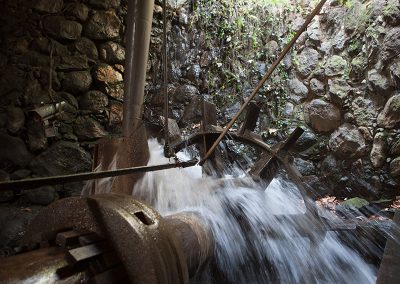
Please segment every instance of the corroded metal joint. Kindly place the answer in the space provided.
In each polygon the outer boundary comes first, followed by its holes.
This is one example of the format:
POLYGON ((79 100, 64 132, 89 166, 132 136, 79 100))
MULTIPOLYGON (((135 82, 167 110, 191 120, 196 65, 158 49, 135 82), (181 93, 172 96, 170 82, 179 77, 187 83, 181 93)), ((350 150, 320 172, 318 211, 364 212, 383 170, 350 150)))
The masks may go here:
POLYGON ((105 279, 107 284, 112 282, 106 277, 114 277, 126 275, 125 281, 133 283, 188 283, 189 275, 194 276, 207 261, 212 251, 212 242, 211 235, 207 228, 195 214, 188 213, 173 215, 164 218, 155 210, 129 196, 112 194, 106 194, 87 197, 77 197, 60 200, 52 204, 41 212, 33 221, 22 242, 24 246, 36 249, 11 257, 3 259, 0 264, 0 281, 11 283, 25 281, 35 277, 47 283, 62 280, 67 283, 76 283, 77 279, 85 282, 89 279, 105 279), (23 260, 29 259, 27 266, 36 265, 35 269, 20 269, 25 264, 23 260), (57 250, 56 262, 47 255, 55 252, 49 248, 57 250), (47 273, 36 274, 39 270, 47 273), (110 265, 110 255, 113 260, 110 265), (9 273, 14 269, 16 273, 9 273), (63 271, 69 271, 66 275, 63 271), (121 272, 115 273, 116 269, 121 272), (38 244, 42 247, 37 248, 38 244))

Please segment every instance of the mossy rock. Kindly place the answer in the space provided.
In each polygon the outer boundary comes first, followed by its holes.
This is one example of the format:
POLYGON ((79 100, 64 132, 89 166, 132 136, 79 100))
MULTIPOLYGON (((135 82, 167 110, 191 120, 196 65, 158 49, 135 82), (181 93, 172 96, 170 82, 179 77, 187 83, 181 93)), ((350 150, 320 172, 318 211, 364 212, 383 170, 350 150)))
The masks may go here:
POLYGON ((369 203, 367 200, 357 197, 353 198, 352 198, 345 201, 340 204, 341 207, 347 209, 359 209, 363 207, 364 206, 368 205, 369 203))

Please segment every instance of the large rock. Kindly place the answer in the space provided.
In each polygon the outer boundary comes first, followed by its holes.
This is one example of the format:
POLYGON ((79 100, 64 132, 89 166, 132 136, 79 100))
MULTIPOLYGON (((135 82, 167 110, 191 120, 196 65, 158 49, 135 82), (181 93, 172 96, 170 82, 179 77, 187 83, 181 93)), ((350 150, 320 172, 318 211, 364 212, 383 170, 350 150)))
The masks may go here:
POLYGON ((27 149, 26 145, 25 145, 24 141, 19 138, 0 133, 0 166, 6 165, 17 166, 22 168, 26 166, 32 160, 32 156, 27 149))
POLYGON ((325 66, 325 75, 328 76, 335 76, 342 75, 344 74, 347 67, 347 61, 340 56, 336 55, 334 55, 328 59, 325 66))
POLYGON ((389 150, 390 155, 400 155, 400 139, 396 140, 398 141, 393 142, 393 143, 390 148, 390 152, 389 150))
POLYGON ((364 153, 366 146, 365 141, 363 137, 358 128, 350 124, 346 123, 342 125, 336 130, 332 133, 329 142, 329 147, 336 157, 347 160, 348 159, 360 157, 364 153))
POLYGON ((315 99, 305 106, 304 115, 306 123, 316 132, 330 132, 340 125, 341 121, 341 114, 339 109, 334 105, 320 99, 315 99))
POLYGON ((98 58, 98 51, 96 46, 94 43, 94 42, 87 38, 83 37, 76 41, 74 46, 77 51, 82 54, 93 60, 97 60, 98 58))
POLYGON ((295 78, 289 80, 288 82, 288 86, 291 92, 290 97, 296 102, 301 102, 307 99, 308 93, 308 89, 300 80, 295 77, 295 78))
POLYGON ((398 157, 391 161, 390 166, 390 172, 391 176, 396 177, 400 177, 400 157, 398 157))
POLYGON ((182 116, 179 122, 180 126, 187 126, 192 123, 196 123, 200 122, 202 115, 202 104, 201 100, 197 97, 193 97, 191 101, 185 108, 182 116))
POLYGON ((124 85, 122 81, 121 83, 110 85, 104 85, 102 89, 101 90, 109 96, 119 101, 123 101, 124 89, 124 85))
POLYGON ((108 99, 107 95, 99 91, 93 90, 92 90, 79 97, 79 104, 81 109, 96 112, 102 112, 108 104, 108 99))
POLYGON ((54 144, 48 149, 36 157, 30 164, 30 169, 36 174, 40 176, 49 176, 71 174, 80 172, 84 172, 89 170, 91 166, 91 158, 90 154, 80 147, 79 144, 65 141, 61 141, 54 144))
POLYGON ((343 106, 350 93, 352 90, 351 86, 344 80, 339 78, 337 79, 330 79, 328 80, 329 92, 330 97, 332 101, 338 105, 339 105, 343 106))
POLYGON ((296 67, 297 65, 297 70, 301 76, 306 77, 311 74, 312 71, 314 70, 318 63, 318 55, 319 57, 318 51, 315 50, 311 48, 306 48, 297 56, 297 60, 296 67))
POLYGON ((117 43, 110 41, 100 45, 99 50, 100 58, 105 61, 105 62, 110 64, 119 63, 123 62, 125 59, 125 51, 124 47, 117 43))
POLYGON ((387 145, 386 137, 384 133, 380 132, 376 134, 374 138, 373 145, 370 155, 370 160, 372 164, 375 168, 380 168, 384 165, 386 157, 387 145))
POLYGON ((369 71, 368 72, 367 76, 369 85, 368 86, 371 91, 376 91, 378 94, 386 96, 390 91, 390 84, 388 79, 377 71, 378 70, 373 69, 369 71))
POLYGON ((400 27, 396 27, 396 28, 391 29, 386 35, 382 44, 381 53, 381 57, 384 62, 388 62, 392 59, 396 57, 400 54, 400 27))
POLYGON ((392 81, 396 83, 395 84, 396 86, 400 86, 400 57, 399 59, 393 62, 392 63, 389 67, 389 69, 392 81))
POLYGON ((375 104, 370 100, 362 97, 357 97, 352 103, 352 108, 354 117, 356 122, 358 126, 371 126, 371 124, 375 122, 378 114, 375 104))
POLYGON ((28 123, 27 128, 27 132, 29 149, 33 152, 39 151, 44 149, 47 145, 47 138, 45 134, 45 130, 43 125, 41 122, 37 122, 33 120, 29 120, 28 123))
POLYGON ((114 101, 110 101, 110 108, 109 106, 110 111, 109 120, 108 124, 111 131, 116 132, 120 131, 120 130, 122 126, 123 114, 123 104, 119 102, 114 101))
POLYGON ((110 11, 98 11, 90 17, 86 24, 84 28, 84 34, 89 38, 97 40, 108 40, 118 38, 121 26, 121 22, 114 12, 110 11))
POLYGON ((46 33, 51 36, 57 39, 66 40, 77 40, 81 35, 82 29, 82 25, 76 21, 72 21, 68 20, 61 16, 48 16, 43 21, 43 26, 46 33))
POLYGON ((355 79, 360 80, 365 78, 364 72, 367 66, 368 62, 367 58, 364 56, 360 55, 352 59, 351 64, 351 69, 350 76, 355 79))
POLYGON ((400 94, 399 94, 392 96, 387 102, 383 110, 382 111, 378 116, 377 122, 380 127, 388 128, 390 129, 395 127, 399 125, 400 123, 400 94))
POLYGON ((107 133, 99 122, 88 116, 82 116, 77 119, 74 124, 74 132, 77 137, 81 140, 95 140, 107 136, 107 133))
POLYGON ((37 0, 34 5, 33 8, 38 11, 40 12, 49 13, 58 13, 62 10, 63 6, 63 0, 54 0, 50 1, 46 0, 37 0))
POLYGON ((81 3, 69 3, 65 8, 65 13, 66 15, 74 17, 81 22, 85 22, 86 21, 88 17, 89 9, 85 4, 81 3))
POLYGON ((60 57, 60 62, 56 65, 56 70, 61 71, 76 71, 85 70, 89 68, 87 56, 79 54, 74 54, 76 55, 65 55, 60 57))
POLYGON ((193 97, 197 96, 200 94, 198 89, 195 86, 191 85, 182 85, 176 89, 173 95, 173 100, 178 103, 182 103, 191 101, 193 97))
POLYGON ((108 9, 112 8, 116 8, 120 6, 121 2, 120 0, 89 0, 89 4, 97 8, 108 9))
POLYGON ((307 129, 296 141, 294 146, 297 151, 303 151, 311 147, 317 143, 318 141, 316 135, 311 131, 307 129))
POLYGON ((89 90, 92 83, 92 77, 89 71, 76 71, 78 72, 74 72, 64 73, 62 82, 62 86, 64 90, 73 94, 78 94, 86 92, 89 90))
POLYGON ((118 83, 123 81, 123 77, 121 73, 116 70, 111 66, 106 64, 100 64, 95 67, 94 72, 94 79, 98 82, 104 84, 113 84, 118 83))

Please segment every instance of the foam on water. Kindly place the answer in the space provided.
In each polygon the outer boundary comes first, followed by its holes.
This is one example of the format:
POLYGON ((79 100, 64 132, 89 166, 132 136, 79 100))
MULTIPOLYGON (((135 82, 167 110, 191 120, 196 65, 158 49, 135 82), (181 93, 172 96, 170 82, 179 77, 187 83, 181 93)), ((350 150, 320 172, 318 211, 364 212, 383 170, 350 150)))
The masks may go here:
MULTIPOLYGON (((148 173, 134 188, 133 195, 149 203, 163 215, 186 211, 196 212, 212 232, 215 240, 214 259, 211 266, 195 281, 203 283, 324 283, 374 283, 376 279, 376 270, 366 263, 358 254, 340 242, 335 232, 330 232, 319 242, 311 242, 309 238, 302 237, 291 221, 284 221, 283 216, 305 212, 304 204, 296 188, 291 184, 275 178, 266 190, 255 184, 244 187, 237 187, 228 179, 223 181, 202 176, 200 166, 186 169, 173 169, 148 173)), ((150 165, 161 164, 168 161, 163 155, 163 149, 156 141, 152 140, 148 142, 151 152, 150 165)), ((309 220, 305 225, 313 228, 313 221, 309 220)), ((185 158, 182 154, 180 158, 185 158)))

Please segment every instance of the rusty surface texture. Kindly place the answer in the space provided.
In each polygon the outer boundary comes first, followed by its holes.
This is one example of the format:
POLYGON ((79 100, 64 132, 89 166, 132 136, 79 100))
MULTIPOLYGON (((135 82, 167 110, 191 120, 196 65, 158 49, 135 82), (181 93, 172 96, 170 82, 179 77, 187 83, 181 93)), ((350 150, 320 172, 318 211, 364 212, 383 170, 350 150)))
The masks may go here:
POLYGON ((188 283, 189 273, 192 275, 201 269, 211 255, 213 244, 211 234, 195 215, 189 213, 185 214, 173 215, 163 218, 153 209, 129 196, 113 194, 99 194, 94 196, 69 198, 57 201, 42 211, 33 221, 25 236, 21 241, 21 245, 30 248, 36 248, 39 243, 43 247, 14 256, 2 259, 0 263, 0 271, 8 270, 13 272, 0 274, 0 280, 8 283, 12 280, 25 279, 35 279, 35 283, 45 282, 46 283, 61 280, 66 283, 76 283, 76 280, 85 277, 100 279, 112 279, 123 268, 131 283, 188 283), (101 264, 109 263, 107 270, 98 269, 99 263, 94 262, 99 256, 103 256, 101 264), (82 275, 82 264, 92 263, 89 275, 82 275), (93 267, 96 272, 93 276, 93 267))

